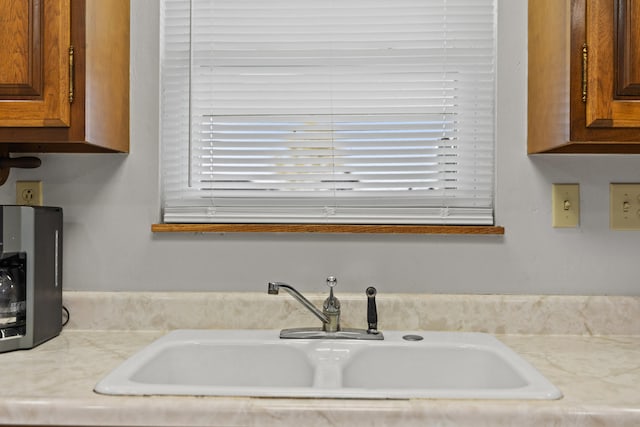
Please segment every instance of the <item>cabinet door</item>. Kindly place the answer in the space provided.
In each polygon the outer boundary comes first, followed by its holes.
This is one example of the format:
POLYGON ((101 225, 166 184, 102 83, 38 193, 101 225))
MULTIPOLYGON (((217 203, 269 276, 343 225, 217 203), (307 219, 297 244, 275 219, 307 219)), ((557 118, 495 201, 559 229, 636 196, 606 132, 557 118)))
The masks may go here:
POLYGON ((71 25, 70 20, 70 0, 0 0, 0 70, 0 127, 64 127, 70 125, 70 64, 69 54, 71 25))
POLYGON ((613 128, 640 127, 640 0, 588 0, 586 10, 586 42, 588 50, 586 117, 586 126, 591 127, 608 127, 613 128))

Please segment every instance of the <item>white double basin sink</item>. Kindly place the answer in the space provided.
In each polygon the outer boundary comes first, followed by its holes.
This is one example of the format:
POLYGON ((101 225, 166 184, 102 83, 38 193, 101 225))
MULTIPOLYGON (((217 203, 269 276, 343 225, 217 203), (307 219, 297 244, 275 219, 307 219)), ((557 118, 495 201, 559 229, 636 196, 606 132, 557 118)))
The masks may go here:
POLYGON ((280 339, 277 330, 175 330, 155 341, 125 361, 97 384, 94 391, 102 394, 125 395, 167 395, 336 398, 395 399, 424 398, 479 399, 556 399, 563 396, 560 391, 527 362, 493 336, 481 333, 385 331, 382 341, 337 340, 333 339, 297 340, 280 339))

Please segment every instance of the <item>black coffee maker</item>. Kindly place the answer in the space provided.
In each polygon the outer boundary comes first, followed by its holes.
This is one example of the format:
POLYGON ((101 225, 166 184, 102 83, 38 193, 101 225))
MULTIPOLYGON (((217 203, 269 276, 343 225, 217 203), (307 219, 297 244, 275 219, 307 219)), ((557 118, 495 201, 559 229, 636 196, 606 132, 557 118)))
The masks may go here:
POLYGON ((24 206, 0 205, 0 352, 34 347, 58 335, 62 327, 62 209, 57 207, 24 206))

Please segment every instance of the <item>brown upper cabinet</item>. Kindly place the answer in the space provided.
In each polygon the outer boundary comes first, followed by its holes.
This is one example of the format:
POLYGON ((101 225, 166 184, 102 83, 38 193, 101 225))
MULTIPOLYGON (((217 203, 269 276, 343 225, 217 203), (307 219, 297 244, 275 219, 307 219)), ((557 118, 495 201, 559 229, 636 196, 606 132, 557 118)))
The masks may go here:
POLYGON ((640 0, 529 0, 528 105, 528 153, 640 153, 640 0))
POLYGON ((0 0, 0 150, 7 152, 129 152, 129 0, 0 0))

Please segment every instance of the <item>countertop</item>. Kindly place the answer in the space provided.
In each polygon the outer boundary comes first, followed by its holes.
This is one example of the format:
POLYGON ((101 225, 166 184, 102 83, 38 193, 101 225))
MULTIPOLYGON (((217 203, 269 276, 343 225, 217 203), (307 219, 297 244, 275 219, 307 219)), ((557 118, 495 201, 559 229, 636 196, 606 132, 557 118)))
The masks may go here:
MULTIPOLYGON (((138 426, 248 426, 269 425, 318 426, 361 425, 366 426, 413 425, 462 426, 640 426, 640 334, 620 334, 614 327, 611 334, 553 334, 493 333, 532 364, 564 393, 563 399, 552 401, 457 400, 420 399, 404 400, 360 400, 146 396, 142 397, 99 395, 92 390, 97 381, 131 355, 172 328, 153 328, 149 325, 165 322, 157 312, 159 301, 180 300, 176 295, 153 296, 127 295, 127 304, 139 297, 141 306, 138 324, 129 324, 129 329, 113 329, 119 324, 103 321, 104 329, 81 328, 79 323, 86 322, 85 308, 96 298, 102 298, 103 312, 94 309, 94 318, 123 309, 114 304, 109 295, 78 294, 64 297, 74 317, 74 310, 79 316, 59 336, 33 349, 0 354, 0 424, 138 426)), ((615 315, 636 316, 637 300, 632 299, 621 302, 615 315)), ((475 305, 467 300, 465 312, 475 305)), ((632 317, 627 321, 638 323, 640 318, 632 317)), ((240 296, 239 303, 246 307, 247 302, 240 296)), ((229 295, 214 297, 228 301, 229 295)), ((308 323, 314 320, 303 317, 308 323)))

